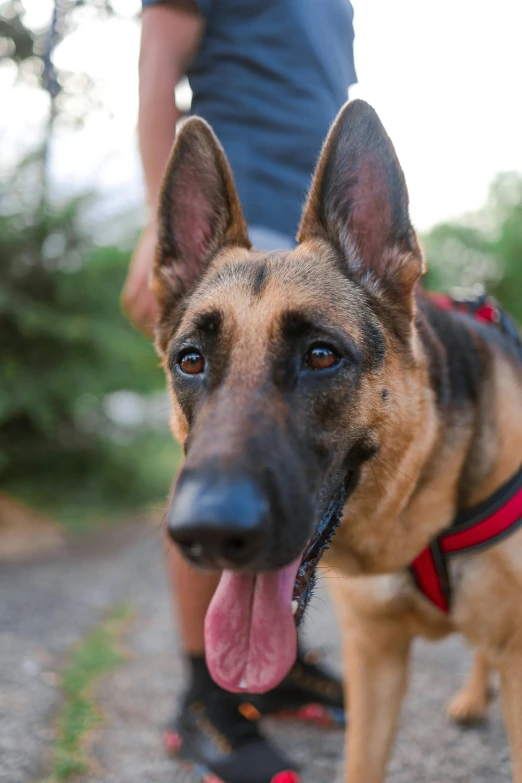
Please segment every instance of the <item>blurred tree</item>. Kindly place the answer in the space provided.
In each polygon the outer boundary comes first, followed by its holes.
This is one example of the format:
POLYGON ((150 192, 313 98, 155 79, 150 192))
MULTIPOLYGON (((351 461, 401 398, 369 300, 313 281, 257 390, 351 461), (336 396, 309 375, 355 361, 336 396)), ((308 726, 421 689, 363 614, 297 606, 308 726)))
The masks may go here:
MULTIPOLYGON (((19 68, 27 61, 33 58, 40 60, 42 67, 37 72, 42 87, 49 89, 49 79, 56 78, 59 90, 63 87, 62 82, 63 72, 58 72, 53 76, 49 73, 54 67, 52 60, 53 51, 62 39, 73 32, 82 20, 82 10, 88 8, 91 13, 95 13, 104 20, 119 15, 110 0, 41 0, 42 3, 46 2, 49 8, 49 16, 50 24, 43 27, 30 27, 27 22, 27 8, 22 0, 0 0, 0 59, 11 59, 19 68)), ((27 77, 22 68, 19 73, 21 80, 27 77)))
POLYGON ((522 324, 522 300, 520 296, 522 289, 522 175, 515 173, 502 173, 492 184, 487 202, 484 208, 457 223, 446 223, 435 226, 423 239, 428 261, 427 287, 433 290, 448 290, 452 287, 469 289, 478 284, 482 284, 518 322, 522 324))
POLYGON ((54 61, 54 53, 59 44, 76 30, 84 19, 95 17, 102 20, 120 16, 110 0, 44 0, 49 10, 48 23, 41 27, 29 26, 27 8, 22 0, 0 0, 0 64, 9 63, 16 68, 18 82, 45 92, 48 97, 48 108, 47 119, 42 128, 40 152, 41 173, 40 180, 40 194, 43 199, 49 195, 49 185, 46 181, 47 174, 49 145, 55 126, 79 126, 94 110, 107 109, 100 97, 96 81, 85 73, 71 72, 63 68, 57 68, 54 61))
POLYGON ((51 27, 36 30, 26 24, 26 8, 21 0, 0 0, 0 57, 15 65, 19 80, 48 93, 48 113, 42 128, 42 142, 13 169, 0 172, 0 339, 1 356, 0 395, 0 481, 2 486, 45 506, 70 508, 76 506, 131 506, 165 494, 179 455, 166 429, 163 437, 136 428, 132 433, 107 414, 107 395, 129 389, 143 394, 164 388, 164 379, 150 343, 133 331, 120 312, 119 299, 130 254, 117 248, 95 247, 83 214, 92 199, 84 195, 58 205, 53 198, 47 163, 49 144, 57 123, 81 121, 95 101, 95 85, 85 78, 54 69, 53 52, 58 43, 80 23, 82 8, 102 16, 116 13, 108 0, 86 1, 57 0, 49 5, 52 14, 51 27))
POLYGON ((141 503, 166 490, 175 466, 175 460, 157 479, 142 483, 143 471, 135 443, 122 441, 125 434, 105 413, 104 402, 109 393, 129 389, 144 393, 164 388, 164 381, 150 343, 131 328, 119 310, 119 296, 128 263, 128 253, 114 248, 94 248, 80 219, 84 198, 71 201, 62 208, 50 211, 27 195, 24 184, 35 161, 28 158, 10 182, 0 183, 0 343, 1 347, 0 418, 0 477, 3 487, 30 488, 30 493, 49 501, 59 493, 79 498, 88 491, 98 502, 141 503))

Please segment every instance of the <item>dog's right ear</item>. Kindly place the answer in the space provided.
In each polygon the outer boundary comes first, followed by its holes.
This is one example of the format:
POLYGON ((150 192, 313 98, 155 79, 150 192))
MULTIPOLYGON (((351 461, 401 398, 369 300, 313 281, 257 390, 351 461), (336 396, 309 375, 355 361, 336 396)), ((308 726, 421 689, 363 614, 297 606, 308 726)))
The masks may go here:
POLYGON ((247 229, 229 165, 223 150, 209 125, 202 118, 194 117, 186 121, 178 133, 164 177, 159 206, 159 240, 153 274, 153 290, 159 304, 161 320, 174 316, 174 309, 179 308, 181 300, 192 291, 215 253, 225 245, 236 245, 250 249, 247 229))
POLYGON ((300 242, 316 237, 328 240, 336 246, 352 272, 375 285, 383 292, 391 292, 394 306, 406 312, 410 321, 414 313, 413 294, 414 288, 424 270, 424 260, 409 218, 408 197, 404 176, 391 141, 374 110, 364 101, 356 100, 344 105, 333 125, 324 146, 315 175, 311 191, 303 215, 298 237, 300 242))

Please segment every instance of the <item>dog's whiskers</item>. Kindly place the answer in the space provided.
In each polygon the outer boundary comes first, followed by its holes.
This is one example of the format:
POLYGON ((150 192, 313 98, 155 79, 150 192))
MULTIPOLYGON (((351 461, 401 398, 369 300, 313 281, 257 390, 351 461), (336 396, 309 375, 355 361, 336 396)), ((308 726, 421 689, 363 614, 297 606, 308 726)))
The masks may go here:
POLYGON ((381 455, 376 455, 375 458, 382 462, 384 462, 388 465, 394 470, 402 475, 411 481, 418 486, 423 488, 431 490, 436 491, 436 488, 423 483, 417 479, 413 478, 399 469, 381 455))

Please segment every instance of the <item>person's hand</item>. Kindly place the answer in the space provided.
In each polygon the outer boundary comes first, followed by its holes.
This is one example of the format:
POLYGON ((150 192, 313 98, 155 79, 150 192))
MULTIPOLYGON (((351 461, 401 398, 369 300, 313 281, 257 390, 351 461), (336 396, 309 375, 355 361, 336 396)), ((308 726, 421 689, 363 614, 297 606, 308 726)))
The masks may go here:
POLYGON ((153 266, 157 240, 157 226, 152 223, 145 227, 140 237, 133 255, 127 277, 122 294, 122 307, 132 324, 142 331, 145 335, 150 337, 157 317, 157 304, 150 288, 150 277, 153 266))

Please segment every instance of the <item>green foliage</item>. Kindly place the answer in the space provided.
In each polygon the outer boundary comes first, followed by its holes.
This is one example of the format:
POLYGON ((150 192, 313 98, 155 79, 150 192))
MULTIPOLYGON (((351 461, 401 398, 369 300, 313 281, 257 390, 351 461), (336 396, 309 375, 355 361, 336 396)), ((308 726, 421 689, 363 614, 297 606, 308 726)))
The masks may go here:
POLYGON ((103 20, 116 14, 109 0, 57 0, 51 7, 52 26, 36 29, 29 26, 23 0, 0 0, 0 60, 8 60, 17 70, 18 80, 48 93, 48 116, 42 120, 41 144, 22 160, 11 176, 9 167, 0 169, 0 486, 72 525, 83 525, 91 518, 112 516, 164 498, 180 457, 165 423, 151 428, 146 420, 133 428, 119 424, 106 412, 110 394, 128 390, 144 395, 164 389, 164 379, 151 344, 130 327, 120 311, 119 299, 129 260, 129 253, 116 247, 97 247, 95 230, 84 227, 89 198, 71 198, 59 208, 53 201, 53 184, 49 162, 51 146, 57 126, 81 123, 97 100, 96 85, 84 74, 70 73, 54 66, 54 48, 93 13, 103 20))
POLYGON ((95 247, 81 224, 83 200, 73 201, 55 210, 38 201, 35 205, 22 195, 27 174, 23 166, 12 182, 6 183, 0 192, 0 330, 1 352, 0 401, 0 482, 44 507, 52 506, 59 494, 62 505, 87 507, 98 504, 128 507, 166 494, 179 456, 165 425, 163 435, 152 434, 145 429, 131 433, 120 428, 105 413, 104 403, 110 393, 129 389, 143 394, 164 389, 164 379, 151 343, 132 329, 120 311, 119 299, 129 260, 129 253, 120 249, 95 247), (164 466, 158 466, 158 455, 163 454, 164 466), (152 457, 151 465, 142 462, 152 457))
POLYGON ((459 223, 446 223, 435 226, 423 240, 428 259, 429 270, 426 281, 429 288, 442 291, 456 286, 468 289, 477 284, 482 284, 518 322, 522 324, 522 176, 514 173, 500 174, 491 187, 487 203, 483 209, 459 223))

